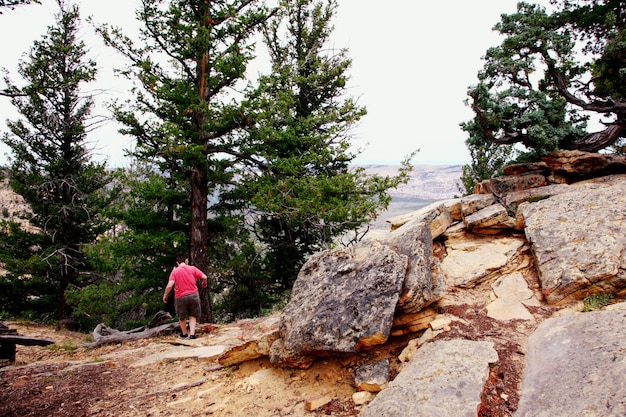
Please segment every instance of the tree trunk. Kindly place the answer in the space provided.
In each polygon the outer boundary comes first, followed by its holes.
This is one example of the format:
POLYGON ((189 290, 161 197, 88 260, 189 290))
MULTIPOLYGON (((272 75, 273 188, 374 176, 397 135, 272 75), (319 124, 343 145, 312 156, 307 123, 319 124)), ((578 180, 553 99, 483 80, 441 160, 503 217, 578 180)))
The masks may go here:
MULTIPOLYGON (((208 211, 208 189, 207 180, 204 174, 198 169, 193 169, 191 176, 191 206, 192 214, 191 219, 190 242, 190 262, 206 274, 208 266, 207 250, 208 244, 208 225, 207 221, 208 211)), ((199 287, 199 291, 202 313, 198 320, 202 323, 213 323, 212 309, 209 291, 209 286, 206 288, 199 287)))
MULTIPOLYGON (((206 274, 208 266, 207 252, 208 248, 208 181, 206 171, 196 166, 191 173, 191 222, 190 249, 191 263, 206 274)), ((208 62, 208 51, 205 51, 199 60, 196 69, 196 80, 199 99, 206 102, 210 101, 206 85, 209 72, 207 68, 208 62)), ((206 288, 199 287, 199 292, 201 307, 201 315, 198 320, 205 323, 213 323, 212 308, 208 284, 206 288)), ((199 135, 197 144, 201 146, 207 146, 208 138, 203 133, 207 116, 204 112, 200 111, 194 114, 194 121, 199 135)), ((201 24, 205 27, 209 25, 209 2, 204 2, 201 6, 201 24)))

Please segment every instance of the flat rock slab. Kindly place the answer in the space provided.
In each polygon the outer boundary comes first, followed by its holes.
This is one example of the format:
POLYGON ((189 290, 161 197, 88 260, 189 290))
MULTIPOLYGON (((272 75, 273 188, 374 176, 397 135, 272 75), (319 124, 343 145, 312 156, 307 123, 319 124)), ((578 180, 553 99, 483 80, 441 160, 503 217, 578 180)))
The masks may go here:
POLYGON ((514 416, 521 417, 585 416, 620 417, 626 416, 626 310, 616 310, 581 313, 577 313, 545 320, 531 335, 528 340, 527 365, 521 386, 519 407, 514 416))
POLYGON ((480 396, 489 373, 489 364, 498 362, 498 356, 491 342, 455 339, 428 343, 420 348, 408 364, 388 386, 376 396, 374 400, 361 411, 360 417, 475 417, 480 401, 480 396))
POLYGON ((521 273, 517 272, 502 276, 492 284, 493 295, 497 298, 486 306, 488 316, 497 320, 505 321, 514 319, 533 320, 533 315, 525 308, 524 303, 531 305, 536 305, 537 301, 534 297, 532 292, 529 288, 521 273))
POLYGON ((132 363, 131 367, 138 367, 147 365, 158 362, 169 361, 191 358, 206 360, 211 360, 216 359, 228 349, 228 346, 220 345, 216 345, 212 346, 207 346, 193 347, 181 346, 171 347, 159 352, 142 358, 132 363))
POLYGON ((503 299, 499 298, 490 303, 486 307, 487 315, 494 319, 502 321, 507 321, 519 319, 520 320, 534 320, 533 316, 522 303, 516 300, 503 299))
POLYGON ((505 267, 524 245, 525 241, 519 238, 505 237, 484 237, 467 235, 460 239, 452 239, 446 242, 448 254, 441 263, 441 268, 445 276, 448 285, 469 288, 473 287, 486 280, 493 274, 505 267))
POLYGON ((527 301, 533 298, 533 292, 529 288, 527 283, 520 272, 515 272, 515 273, 504 275, 495 281, 492 285, 492 289, 494 294, 497 298, 520 301, 527 301))

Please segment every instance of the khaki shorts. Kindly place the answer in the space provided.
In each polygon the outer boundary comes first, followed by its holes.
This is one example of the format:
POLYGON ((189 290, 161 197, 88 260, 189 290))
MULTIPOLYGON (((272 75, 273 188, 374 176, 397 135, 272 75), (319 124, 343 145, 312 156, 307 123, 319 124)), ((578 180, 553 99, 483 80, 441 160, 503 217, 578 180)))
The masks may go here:
POLYGON ((196 293, 181 297, 182 298, 175 299, 175 306, 177 317, 180 319, 185 319, 189 316, 198 318, 201 314, 201 308, 199 294, 196 293))

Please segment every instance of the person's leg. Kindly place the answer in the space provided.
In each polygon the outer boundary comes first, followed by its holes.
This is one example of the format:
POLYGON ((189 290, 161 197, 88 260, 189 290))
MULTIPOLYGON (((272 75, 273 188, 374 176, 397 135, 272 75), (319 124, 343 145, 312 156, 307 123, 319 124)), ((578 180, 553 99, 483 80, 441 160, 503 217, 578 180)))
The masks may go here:
MULTIPOLYGON (((181 336, 185 337, 187 336, 186 323, 186 319, 184 318, 179 318, 179 323, 181 331, 181 336)), ((190 324, 191 322, 191 317, 190 319, 190 324)))
POLYGON ((185 297, 175 299, 175 303, 176 313, 179 319, 180 331, 180 337, 187 337, 187 327, 186 329, 187 324, 186 320, 187 314, 187 309, 185 297))
POLYGON ((190 338, 195 338, 195 334, 197 318, 201 316, 201 312, 200 299, 198 294, 190 295, 190 303, 188 307, 189 324, 190 328, 189 332, 190 334, 190 338))

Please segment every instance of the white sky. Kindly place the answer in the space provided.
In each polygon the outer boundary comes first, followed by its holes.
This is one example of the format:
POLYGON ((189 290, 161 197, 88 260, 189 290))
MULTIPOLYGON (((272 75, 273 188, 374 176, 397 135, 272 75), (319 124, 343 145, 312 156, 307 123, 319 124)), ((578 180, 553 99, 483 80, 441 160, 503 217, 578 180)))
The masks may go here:
MULTIPOLYGON (((339 0, 339 9, 334 21, 335 47, 347 47, 353 64, 350 74, 350 93, 369 111, 354 131, 353 147, 364 150, 355 162, 362 164, 398 164, 414 150, 421 149, 412 162, 417 165, 434 164, 462 164, 470 162, 465 142, 466 136, 458 124, 471 119, 472 113, 464 103, 468 86, 477 83, 476 74, 482 66, 481 58, 489 47, 498 45, 501 40, 491 29, 499 20, 500 14, 515 12, 517 0, 451 0, 447 1, 391 0, 384 3, 373 0, 339 0)), ((22 6, 14 10, 5 10, 0 17, 0 37, 3 41, 0 56, 0 68, 7 68, 14 80, 18 79, 16 71, 17 60, 30 49, 33 41, 41 38, 47 26, 53 24, 57 6, 53 0, 42 0, 43 5, 22 6)), ((106 100, 123 94, 129 87, 112 75, 112 68, 122 66, 114 52, 107 50, 91 32, 91 27, 84 25, 84 39, 100 68, 97 87, 108 91, 97 99, 106 100)), ((136 27, 134 11, 139 0, 81 0, 81 17, 93 16, 95 21, 121 26, 136 27)), ((94 159, 107 160, 112 167, 129 165, 122 151, 132 145, 132 140, 116 133, 118 126, 112 121, 89 135, 94 148, 94 159)), ((6 131, 5 119, 17 117, 7 98, 0 96, 0 132, 6 131)), ((6 146, 0 145, 0 164, 6 164, 6 146)), ((535 1, 547 6, 548 0, 535 1)))

